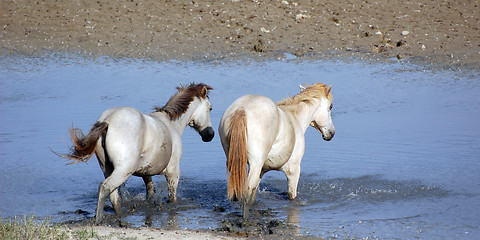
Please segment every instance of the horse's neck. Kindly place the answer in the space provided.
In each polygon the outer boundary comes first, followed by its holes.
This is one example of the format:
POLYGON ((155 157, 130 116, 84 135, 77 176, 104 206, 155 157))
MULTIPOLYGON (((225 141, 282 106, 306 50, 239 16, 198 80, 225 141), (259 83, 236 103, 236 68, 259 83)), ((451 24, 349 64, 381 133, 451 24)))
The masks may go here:
POLYGON ((306 130, 309 126, 313 118, 313 115, 315 107, 314 105, 305 103, 304 102, 300 102, 300 103, 292 105, 285 106, 281 106, 281 109, 288 113, 299 125, 305 134, 306 130))
POLYGON ((185 130, 191 120, 191 118, 193 114, 195 106, 193 106, 195 101, 192 101, 192 102, 186 112, 181 115, 176 119, 175 120, 171 120, 168 115, 164 112, 157 112, 152 114, 162 121, 166 122, 168 124, 173 128, 174 128, 177 133, 181 136, 185 130))
POLYGON ((188 124, 191 120, 191 117, 193 112, 190 107, 188 110, 175 120, 171 122, 172 124, 180 135, 182 135, 188 125, 188 124))

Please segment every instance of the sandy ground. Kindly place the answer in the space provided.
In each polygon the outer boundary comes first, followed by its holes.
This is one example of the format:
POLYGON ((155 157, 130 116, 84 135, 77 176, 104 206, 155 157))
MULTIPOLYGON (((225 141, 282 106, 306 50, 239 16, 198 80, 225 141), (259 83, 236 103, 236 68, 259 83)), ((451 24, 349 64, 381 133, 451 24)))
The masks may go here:
MULTIPOLYGON (((347 0, 334 1, 250 0, 199 1, 195 0, 129 0, 107 1, 61 0, 0 0, 0 55, 21 54, 39 56, 54 53, 137 58, 163 60, 228 59, 254 56, 284 58, 290 53, 300 58, 316 58, 346 56, 354 55, 372 59, 383 58, 414 59, 460 67, 466 66, 480 69, 480 2, 476 0, 453 1, 449 0, 418 0, 402 1, 380 0, 357 1, 347 0)), ((127 237, 145 239, 161 237, 167 239, 228 239, 228 236, 217 233, 178 230, 174 231, 145 228, 140 229, 95 227, 94 231, 101 236, 109 236, 113 239, 123 239, 127 237)))
POLYGON ((216 233, 212 233, 205 231, 172 230, 165 230, 153 228, 115 228, 103 226, 97 226, 93 227, 69 227, 64 229, 70 236, 73 239, 85 237, 89 237, 89 239, 104 239, 108 240, 125 239, 147 240, 156 239, 171 239, 194 240, 206 240, 217 239, 228 240, 239 239, 241 238, 216 233), (78 235, 77 231, 83 231, 84 235, 78 235))
POLYGON ((478 0, 465 0, 461 1, 437 0, 395 1, 386 0, 352 1, 334 1, 248 0, 199 1, 193 0, 164 1, 150 0, 91 1, 69 0, 2 0, 0 4, 0 54, 5 55, 13 53, 40 55, 53 52, 77 53, 96 56, 100 55, 167 60, 173 59, 186 60, 205 58, 221 59, 256 56, 281 58, 290 53, 298 57, 319 57, 345 55, 363 55, 374 59, 379 56, 394 57, 401 59, 421 57, 422 60, 461 65, 480 65, 480 4, 478 0))

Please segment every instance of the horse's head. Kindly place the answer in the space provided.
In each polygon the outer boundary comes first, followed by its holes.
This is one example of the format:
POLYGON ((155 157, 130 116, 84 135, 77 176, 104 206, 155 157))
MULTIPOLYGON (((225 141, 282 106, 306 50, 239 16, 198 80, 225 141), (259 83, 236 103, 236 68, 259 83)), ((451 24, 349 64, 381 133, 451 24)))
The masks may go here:
POLYGON ((199 133, 202 138, 203 142, 210 142, 214 137, 214 131, 211 124, 210 117, 210 113, 212 109, 212 106, 208 99, 208 90, 213 89, 207 85, 202 85, 201 93, 197 95, 196 99, 192 102, 195 106, 191 105, 195 108, 194 109, 191 119, 188 125, 193 128, 199 133))
POLYGON ((332 139, 335 133, 335 128, 331 116, 332 102, 333 98, 330 92, 332 86, 329 86, 325 91, 321 97, 317 99, 318 101, 318 105, 315 110, 313 114, 313 119, 310 124, 314 128, 321 133, 324 140, 328 141, 332 139))

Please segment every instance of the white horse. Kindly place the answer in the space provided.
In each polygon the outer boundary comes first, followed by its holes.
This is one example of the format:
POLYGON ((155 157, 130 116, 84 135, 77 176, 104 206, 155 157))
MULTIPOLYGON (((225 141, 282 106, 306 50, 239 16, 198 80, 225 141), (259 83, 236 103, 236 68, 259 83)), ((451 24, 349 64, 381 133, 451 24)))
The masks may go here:
POLYGON ((287 178, 289 199, 293 200, 297 195, 297 189, 300 173, 300 164, 304 153, 305 145, 304 134, 309 125, 318 130, 322 135, 324 140, 328 141, 332 139, 335 133, 335 129, 331 118, 332 100, 331 88, 322 83, 317 83, 311 86, 300 86, 302 91, 294 97, 283 100, 276 104, 267 97, 255 95, 247 95, 239 98, 231 104, 222 116, 218 130, 227 159, 227 169, 230 174, 228 182, 228 195, 231 200, 236 199, 243 201, 243 208, 242 213, 244 218, 248 218, 248 206, 255 201, 255 197, 260 180, 265 173, 271 170, 279 170, 284 172, 287 178), (249 168, 247 174, 247 163, 249 168))
POLYGON ((156 111, 146 115, 131 107, 125 107, 111 108, 102 113, 86 137, 80 129, 70 129, 74 146, 70 154, 61 156, 74 160, 74 163, 81 161, 87 162, 94 152, 106 179, 99 185, 98 201, 96 211, 96 224, 100 223, 103 218, 103 210, 105 201, 108 195, 117 214, 121 216, 121 203, 117 188, 132 175, 141 176, 146 186, 147 198, 151 198, 156 193, 151 176, 155 175, 164 174, 168 183, 169 201, 176 202, 176 192, 180 175, 179 165, 182 153, 181 137, 187 125, 195 129, 201 136, 203 141, 208 142, 212 140, 214 135, 210 119, 211 104, 208 100, 208 90, 213 89, 209 86, 204 84, 192 84, 188 86, 177 87, 178 91, 162 108, 156 107, 156 111))

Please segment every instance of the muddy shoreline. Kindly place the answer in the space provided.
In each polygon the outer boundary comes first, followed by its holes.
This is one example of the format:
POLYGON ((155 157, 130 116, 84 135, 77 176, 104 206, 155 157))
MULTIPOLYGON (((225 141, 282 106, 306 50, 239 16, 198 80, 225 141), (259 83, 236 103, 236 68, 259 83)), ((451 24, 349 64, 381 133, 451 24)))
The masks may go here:
POLYGON ((369 1, 358 3, 347 1, 317 3, 313 2, 280 0, 276 1, 242 1, 238 0, 224 1, 141 1, 135 0, 110 2, 53 0, 33 1, 20 0, 16 1, 2 1, 0 9, 0 51, 0 55, 21 54, 40 56, 53 53, 73 54, 97 57, 102 56, 163 60, 233 59, 254 57, 279 59, 288 58, 290 54, 300 58, 335 58, 345 56, 358 56, 363 59, 396 58, 463 67, 477 67, 480 63, 480 21, 478 1, 409 1, 393 2, 386 0, 369 1))

